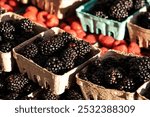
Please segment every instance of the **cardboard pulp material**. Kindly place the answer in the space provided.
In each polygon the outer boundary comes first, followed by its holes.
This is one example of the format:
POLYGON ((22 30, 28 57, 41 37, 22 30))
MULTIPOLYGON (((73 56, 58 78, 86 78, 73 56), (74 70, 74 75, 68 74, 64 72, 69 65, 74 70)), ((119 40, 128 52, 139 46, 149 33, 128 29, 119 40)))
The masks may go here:
MULTIPOLYGON (((50 87, 53 93, 57 95, 62 94, 65 90, 66 88, 70 88, 69 87, 74 80, 75 80, 75 76, 73 76, 89 62, 87 61, 80 65, 67 72, 62 75, 57 75, 53 73, 33 62, 33 61, 26 58, 22 55, 18 53, 23 47, 31 43, 35 40, 36 40, 38 36, 52 36, 56 34, 60 33, 64 30, 58 29, 60 28, 55 27, 34 37, 27 41, 19 45, 13 49, 13 53, 14 57, 15 58, 18 65, 19 69, 21 73, 27 73, 29 78, 36 82, 38 82, 40 86, 42 86, 46 88, 50 87)), ((90 60, 95 58, 98 54, 100 52, 99 49, 97 49, 93 48, 92 53, 90 60)))
POLYGON ((145 48, 150 48, 150 30, 148 29, 144 29, 146 28, 141 27, 136 24, 137 20, 137 16, 139 16, 142 12, 146 12, 146 6, 144 9, 140 11, 140 13, 134 16, 127 24, 128 29, 130 38, 131 41, 138 42, 139 46, 145 48))
POLYGON ((146 81, 148 82, 145 82, 142 86, 138 88, 137 93, 138 94, 143 98, 147 100, 149 100, 150 98, 150 81, 146 81))
MULTIPOLYGON (((88 100, 145 100, 145 98, 138 93, 136 92, 127 92, 114 89, 105 88, 105 87, 97 85, 89 81, 86 81, 80 78, 79 75, 81 73, 86 71, 87 67, 87 66, 83 68, 80 72, 76 74, 76 81, 77 83, 80 87, 85 99, 88 100)), ((124 57, 129 55, 127 54, 121 53, 117 51, 110 50, 110 51, 105 54, 105 55, 101 57, 101 60, 105 59, 105 58, 114 56, 117 57, 124 57)), ((96 57, 95 59, 97 59, 96 57)))
MULTIPOLYGON (((14 58, 13 60, 12 52, 11 51, 6 53, 4 53, 0 51, 0 66, 2 67, 2 71, 8 72, 12 71, 14 63, 14 58)), ((19 19, 23 19, 25 17, 22 17, 22 16, 15 13, 10 12, 6 12, 8 13, 5 13, 1 15, 0 16, 0 22, 11 20, 19 19)), ((37 34, 46 30, 47 30, 47 29, 43 27, 38 24, 36 24, 35 30, 34 30, 37 34)))

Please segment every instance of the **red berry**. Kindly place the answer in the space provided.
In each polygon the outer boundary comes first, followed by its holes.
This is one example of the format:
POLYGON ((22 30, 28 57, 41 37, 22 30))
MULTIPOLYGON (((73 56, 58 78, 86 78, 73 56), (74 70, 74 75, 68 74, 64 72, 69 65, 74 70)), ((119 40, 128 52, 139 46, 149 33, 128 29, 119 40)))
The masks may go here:
POLYGON ((56 15, 54 15, 48 14, 47 17, 48 20, 46 22, 47 27, 49 28, 54 27, 59 25, 59 20, 56 15))
POLYGON ((11 5, 6 4, 5 3, 2 7, 7 10, 7 11, 12 12, 14 11, 13 7, 9 6, 11 5))
POLYGON ((95 44, 97 41, 95 35, 91 34, 90 34, 86 36, 84 40, 87 42, 89 42, 91 44, 95 44))
POLYGON ((15 7, 17 6, 17 2, 14 0, 9 0, 9 2, 8 2, 10 6, 15 7))
POLYGON ((126 44, 125 40, 115 40, 113 44, 113 47, 118 46, 123 44, 127 45, 126 44))
POLYGON ((24 17, 29 19, 33 21, 34 21, 38 20, 36 19, 36 15, 34 13, 30 12, 25 12, 27 13, 23 14, 24 17))
POLYGON ((70 29, 70 30, 65 31, 67 32, 74 36, 75 37, 77 37, 77 35, 75 31, 70 29))
POLYGON ((86 35, 86 33, 82 30, 77 30, 76 33, 77 33, 77 37, 83 39, 86 35))
POLYGON ((76 21, 73 21, 71 24, 71 28, 76 31, 79 30, 83 29, 82 28, 80 23, 76 21))
POLYGON ((62 29, 66 31, 71 30, 71 27, 68 25, 67 25, 62 29))
POLYGON ((136 42, 131 42, 128 47, 128 53, 131 53, 135 54, 140 55, 141 51, 140 47, 139 46, 136 42))
POLYGON ((38 11, 37 17, 37 21, 45 22, 46 20, 46 18, 48 14, 48 12, 44 11, 40 11, 39 13, 38 11))
POLYGON ((121 44, 123 45, 115 46, 113 49, 118 51, 127 53, 128 51, 128 49, 126 45, 125 44, 121 44))
POLYGON ((109 49, 105 47, 101 47, 100 49, 101 51, 101 55, 105 54, 108 50, 109 49))
POLYGON ((33 6, 29 6, 26 8, 26 12, 34 12, 32 13, 37 14, 38 13, 38 9, 35 7, 33 6))
POLYGON ((99 41, 101 45, 108 48, 112 48, 113 44, 115 40, 113 37, 109 36, 103 36, 100 38, 99 36, 99 41))

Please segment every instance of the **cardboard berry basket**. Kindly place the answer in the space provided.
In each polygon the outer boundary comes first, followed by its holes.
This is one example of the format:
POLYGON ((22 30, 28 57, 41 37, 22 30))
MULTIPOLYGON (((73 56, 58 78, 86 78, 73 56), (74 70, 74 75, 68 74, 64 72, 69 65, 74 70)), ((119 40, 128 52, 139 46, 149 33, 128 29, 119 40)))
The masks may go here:
POLYGON ((146 29, 137 25, 136 22, 137 22, 137 18, 142 12, 146 12, 147 10, 145 6, 140 12, 141 13, 139 13, 132 18, 130 20, 127 24, 128 29, 130 38, 131 42, 132 41, 138 42, 139 46, 143 48, 150 48, 150 30, 148 29, 146 29))
MULTIPOLYGON (((102 18, 100 17, 95 16, 87 12, 88 11, 93 8, 96 3, 97 5, 98 0, 89 0, 88 2, 82 5, 76 9, 77 16, 78 16, 81 22, 82 26, 84 30, 84 31, 88 31, 88 28, 91 33, 101 34, 99 33, 106 35, 112 36, 117 40, 123 40, 125 36, 126 30, 126 25, 129 20, 130 19, 134 16, 133 15, 137 14, 139 11, 139 10, 134 13, 127 18, 123 21, 120 22, 115 20, 102 18)), ((106 4, 105 2, 109 1, 107 0, 101 0, 101 2, 104 2, 106 4)))
POLYGON ((84 2, 88 0, 30 0, 32 1, 26 0, 17 0, 25 4, 29 3, 29 2, 41 9, 44 10, 45 10, 51 13, 55 13, 58 17, 60 19, 64 18, 64 17, 72 14, 75 13, 75 9, 84 2))
MULTIPOLYGON (((75 78, 75 76, 74 74, 76 73, 88 63, 88 61, 86 61, 80 65, 72 69, 66 73, 65 73, 62 75, 57 75, 47 70, 47 69, 40 66, 31 60, 30 60, 26 58, 22 55, 18 53, 23 47, 31 43, 35 40, 40 36, 52 36, 62 32, 64 31, 56 27, 53 28, 45 32, 40 33, 40 34, 30 39, 19 45, 13 49, 13 55, 16 60, 17 63, 20 71, 22 73, 27 73, 29 78, 36 82, 38 82, 40 86, 42 86, 46 88, 50 87, 53 93, 57 95, 62 94, 65 90, 66 88, 70 88, 69 87, 75 78)), ((91 50, 90 60, 94 59, 99 54, 100 50, 96 48, 93 47, 92 52, 91 50)))
MULTIPOLYGON (((140 94, 140 91, 132 92, 121 91, 121 90, 105 88, 104 86, 97 85, 89 81, 84 80, 79 77, 80 73, 82 73, 86 71, 88 66, 84 67, 81 71, 76 74, 76 81, 77 83, 80 87, 84 97, 87 100, 145 100, 146 98, 140 94)), ((108 57, 113 57, 113 56, 118 58, 121 57, 125 57, 130 55, 123 53, 117 51, 111 50, 109 51, 105 54, 106 55, 100 56, 101 60, 102 60, 108 57)), ((93 61, 98 58, 96 58, 91 61, 93 61)), ((133 56, 132 54, 131 56, 133 56)))
MULTIPOLYGON (((13 60, 12 52, 11 51, 6 53, 0 51, 0 66, 1 66, 3 71, 8 72, 12 71, 14 63, 14 58, 13 60)), ((0 16, 0 22, 11 20, 19 19, 23 19, 25 17, 22 17, 22 16, 15 13, 10 12, 6 12, 8 13, 5 13, 1 15, 0 16)), ((35 23, 35 30, 34 30, 36 34, 40 34, 39 33, 47 30, 47 28, 43 27, 39 24, 35 23)))

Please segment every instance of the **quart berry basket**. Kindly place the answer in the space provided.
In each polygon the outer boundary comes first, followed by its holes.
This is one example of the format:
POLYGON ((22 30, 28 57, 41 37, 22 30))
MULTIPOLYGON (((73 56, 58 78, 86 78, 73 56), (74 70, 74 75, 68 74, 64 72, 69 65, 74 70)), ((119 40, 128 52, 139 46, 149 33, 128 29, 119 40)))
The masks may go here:
POLYGON ((52 92, 57 95, 64 93, 65 89, 68 89, 71 85, 74 80, 75 82, 75 74, 87 64, 89 60, 93 59, 97 56, 99 55, 100 50, 96 48, 93 47, 92 51, 91 56, 88 60, 76 67, 67 72, 62 75, 57 75, 49 71, 45 68, 44 68, 37 64, 33 61, 29 59, 28 59, 22 55, 18 53, 20 49, 21 49, 27 45, 31 44, 33 41, 37 39, 37 37, 42 36, 54 36, 52 35, 60 33, 64 30, 62 30, 57 27, 55 27, 47 31, 43 32, 36 36, 30 39, 19 45, 13 49, 13 55, 16 60, 18 66, 21 73, 27 73, 28 77, 29 78, 35 82, 38 82, 39 85, 44 87, 47 88, 51 88, 52 92))
MULTIPOLYGON (((2 69, 2 71, 9 72, 11 72, 13 69, 14 63, 14 59, 12 55, 12 51, 5 53, 0 51, 0 65, 2 69)), ((0 22, 6 21, 9 20, 21 19, 25 18, 23 17, 22 16, 15 13, 9 12, 7 12, 1 15, 0 16, 0 22)), ((36 24, 35 27, 36 25, 36 30, 33 30, 38 34, 42 32, 47 30, 47 28, 43 27, 39 24, 35 23, 36 24)))
POLYGON ((138 43, 141 48, 149 48, 150 50, 150 29, 146 29, 142 27, 138 26, 136 22, 137 22, 137 16, 141 14, 141 11, 142 12, 146 12, 147 10, 145 6, 140 12, 140 13, 139 13, 132 18, 130 20, 127 24, 128 29, 130 38, 130 41, 133 41, 138 43))
MULTIPOLYGON (((138 91, 132 92, 128 92, 122 91, 115 89, 111 89, 103 87, 104 86, 97 85, 89 81, 84 80, 80 78, 80 73, 84 73, 86 70, 88 66, 88 63, 87 66, 84 67, 81 71, 76 74, 76 81, 78 85, 79 85, 85 99, 88 100, 144 100, 147 98, 142 95, 142 91, 139 89, 146 88, 143 86, 144 84, 138 89, 136 90, 138 91)), ((113 56, 118 58, 123 57, 129 56, 129 54, 126 54, 122 52, 111 50, 110 49, 107 53, 102 56, 100 56, 101 60, 104 59, 108 57, 113 57, 113 56)), ((135 56, 131 54, 130 54, 130 56, 135 56)), ((93 61, 98 58, 96 58, 91 61, 93 61)), ((146 91, 148 90, 146 89, 145 89, 146 91)))
POLYGON ((130 19, 136 14, 140 11, 141 10, 139 10, 133 14, 131 15, 125 20, 121 22, 119 22, 114 20, 102 18, 95 16, 89 13, 86 12, 88 11, 96 4, 98 0, 90 0, 90 1, 82 5, 76 9, 77 16, 78 16, 81 22, 82 26, 84 30, 84 31, 88 31, 88 30, 92 33, 100 34, 101 33, 105 35, 113 36, 116 40, 123 40, 125 36, 126 30, 126 24, 129 20, 130 19))

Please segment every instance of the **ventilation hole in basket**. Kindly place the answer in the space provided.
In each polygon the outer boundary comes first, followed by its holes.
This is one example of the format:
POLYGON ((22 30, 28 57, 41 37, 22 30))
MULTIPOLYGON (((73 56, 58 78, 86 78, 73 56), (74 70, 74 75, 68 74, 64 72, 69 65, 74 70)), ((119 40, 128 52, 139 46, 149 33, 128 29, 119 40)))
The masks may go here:
POLYGON ((35 83, 38 83, 37 76, 35 75, 33 75, 33 79, 35 83))
POLYGON ((86 31, 89 32, 90 32, 90 28, 87 24, 86 26, 86 31))
POLYGON ((102 33, 101 29, 98 29, 98 34, 102 34, 102 33))
POLYGON ((137 36, 136 39, 136 43, 139 44, 139 40, 137 36))
POLYGON ((112 32, 108 32, 108 35, 114 37, 114 33, 112 32))
POLYGON ((49 85, 46 81, 45 86, 45 88, 48 89, 51 87, 49 85))

